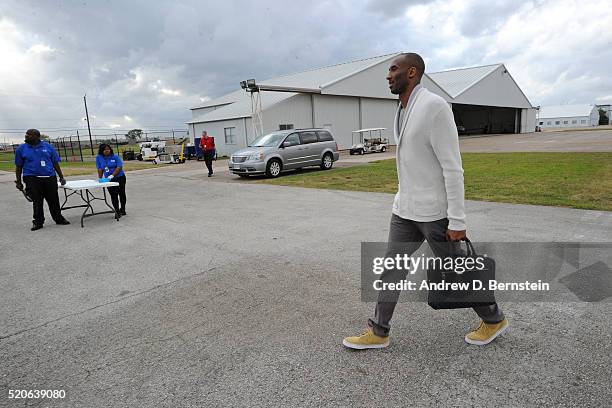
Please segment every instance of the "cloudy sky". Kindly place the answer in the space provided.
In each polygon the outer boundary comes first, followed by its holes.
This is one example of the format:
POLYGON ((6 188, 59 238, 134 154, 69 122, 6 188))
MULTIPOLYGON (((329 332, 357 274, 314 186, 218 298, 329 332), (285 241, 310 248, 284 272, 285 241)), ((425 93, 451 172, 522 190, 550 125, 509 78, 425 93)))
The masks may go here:
POLYGON ((504 63, 534 105, 612 102, 612 0, 573 1, 462 0, 414 1, 383 0, 273 1, 131 0, 42 1, 2 0, 0 9, 0 142, 6 137, 21 139, 24 129, 35 126, 52 136, 66 135, 78 128, 86 129, 82 96, 86 93, 94 133, 120 133, 132 128, 157 129, 186 129, 184 122, 192 116, 189 109, 207 100, 238 89, 238 81, 251 77, 262 79, 323 66, 400 51, 416 51, 425 57, 428 72, 468 66, 504 63))

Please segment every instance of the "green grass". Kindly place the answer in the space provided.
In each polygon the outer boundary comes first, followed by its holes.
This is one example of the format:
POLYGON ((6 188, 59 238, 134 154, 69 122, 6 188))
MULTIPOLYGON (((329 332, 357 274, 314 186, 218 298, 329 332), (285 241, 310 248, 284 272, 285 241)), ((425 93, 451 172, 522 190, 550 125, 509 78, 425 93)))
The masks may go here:
MULTIPOLYGON (((612 211, 612 153, 463 153, 466 199, 475 200, 555 206, 612 211)), ((310 172, 283 176, 277 179, 260 181, 272 184, 316 188, 395 193, 397 189, 397 177, 394 159, 374 162, 364 165, 321 172, 310 172)))
MULTIPOLYGON (((94 155, 91 154, 91 149, 87 148, 82 148, 83 162, 80 161, 81 157, 77 150, 73 151, 76 155, 72 156, 72 151, 69 149, 64 150, 60 148, 61 158, 61 168, 66 176, 90 174, 96 175, 95 162, 95 158, 97 154, 97 148, 94 148, 94 155), (67 153, 68 158, 64 157, 67 153)), ((14 153, 11 151, 4 151, 0 153, 0 170, 14 172, 14 153)), ((124 161, 124 170, 128 171, 146 168, 150 168, 154 166, 151 162, 124 161)), ((116 146, 113 146, 115 153, 121 156, 124 150, 133 150, 139 153, 139 147, 137 143, 132 145, 120 145, 118 152, 116 146)))
POLYGON ((0 154, 0 165, 3 163, 13 163, 14 159, 14 155, 12 151, 1 151, 0 154))
MULTIPOLYGON (((80 155, 77 149, 76 150, 76 143, 74 151, 67 146, 65 150, 62 147, 58 148, 54 146, 62 158, 63 161, 66 155, 70 158, 74 156, 80 160, 80 155)), ((138 144, 133 144, 129 145, 120 145, 118 150, 116 145, 112 145, 113 149, 115 153, 120 155, 126 150, 133 150, 137 153, 140 149, 138 144)), ((90 148, 82 146, 82 151, 83 159, 87 161, 89 159, 94 159, 98 152, 98 147, 94 145, 93 156, 90 148)), ((9 161, 13 161, 14 156, 13 152, 9 147, 9 151, 0 151, 0 162, 9 161)))
MULTIPOLYGON (((97 177, 97 172, 94 161, 78 162, 66 162, 62 161, 60 164, 62 171, 65 176, 86 175, 92 175, 92 177, 97 177)), ((168 166, 163 164, 154 165, 152 162, 128 161, 124 161, 123 169, 127 172, 134 170, 147 169, 157 167, 168 166)), ((0 170, 14 172, 15 168, 13 162, 4 162, 0 161, 0 170)))

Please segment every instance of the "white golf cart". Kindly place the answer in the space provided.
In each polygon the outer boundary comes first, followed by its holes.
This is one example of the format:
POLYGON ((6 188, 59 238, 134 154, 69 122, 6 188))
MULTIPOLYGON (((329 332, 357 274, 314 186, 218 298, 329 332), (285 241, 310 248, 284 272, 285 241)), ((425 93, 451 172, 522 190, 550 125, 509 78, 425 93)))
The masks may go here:
POLYGON ((352 145, 350 149, 350 155, 358 154, 361 155, 370 153, 385 152, 388 146, 388 139, 382 137, 382 131, 386 130, 386 128, 370 128, 366 129, 361 129, 352 132, 352 145), (356 138, 357 136, 357 143, 355 143, 356 138))
POLYGON ((150 142, 141 142, 139 145, 140 149, 140 153, 136 156, 137 160, 142 161, 155 161, 160 151, 163 151, 164 147, 165 147, 166 143, 165 141, 152 141, 150 142))

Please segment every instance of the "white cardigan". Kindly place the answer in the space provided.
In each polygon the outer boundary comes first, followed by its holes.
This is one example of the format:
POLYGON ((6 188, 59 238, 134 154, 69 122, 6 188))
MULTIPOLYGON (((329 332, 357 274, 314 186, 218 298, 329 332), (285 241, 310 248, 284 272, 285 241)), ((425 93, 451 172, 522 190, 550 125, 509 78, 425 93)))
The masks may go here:
POLYGON ((444 99, 424 88, 417 90, 414 102, 404 116, 404 121, 398 130, 399 105, 394 122, 394 135, 397 142, 396 161, 399 183, 393 206, 393 213, 402 218, 422 222, 428 222, 445 218, 449 219, 448 230, 465 230, 464 186, 463 171, 459 147, 458 135, 451 108, 444 99))

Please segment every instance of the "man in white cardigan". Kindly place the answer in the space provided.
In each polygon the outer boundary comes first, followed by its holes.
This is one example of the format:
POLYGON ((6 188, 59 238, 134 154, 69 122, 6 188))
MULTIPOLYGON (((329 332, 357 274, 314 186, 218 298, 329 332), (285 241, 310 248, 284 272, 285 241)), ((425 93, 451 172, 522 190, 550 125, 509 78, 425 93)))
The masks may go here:
MULTIPOLYGON (((435 256, 443 258, 452 254, 452 249, 457 247, 456 242, 466 237, 463 170, 459 148, 458 135, 451 108, 445 100, 419 84, 425 69, 424 61, 418 54, 408 53, 396 57, 390 65, 387 78, 391 92, 399 96, 400 101, 394 122, 394 134, 397 147, 396 154, 397 175, 399 180, 398 191, 394 200, 389 234, 387 256, 393 256, 397 253, 414 253, 426 239, 435 256)), ((389 345, 390 321, 399 297, 399 291, 380 291, 374 318, 368 320, 368 328, 362 335, 344 338, 344 346, 355 349, 383 348, 389 345)), ((465 341, 471 344, 480 345, 488 344, 507 329, 508 323, 499 307, 495 305, 473 308, 481 319, 479 328, 465 335, 465 341)), ((406 277, 406 270, 393 269, 385 272, 380 278, 385 282, 398 282, 406 277)))

